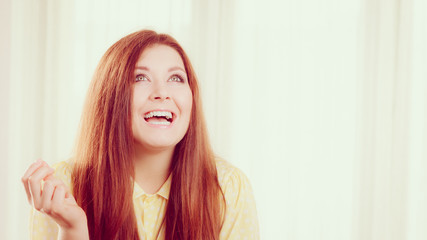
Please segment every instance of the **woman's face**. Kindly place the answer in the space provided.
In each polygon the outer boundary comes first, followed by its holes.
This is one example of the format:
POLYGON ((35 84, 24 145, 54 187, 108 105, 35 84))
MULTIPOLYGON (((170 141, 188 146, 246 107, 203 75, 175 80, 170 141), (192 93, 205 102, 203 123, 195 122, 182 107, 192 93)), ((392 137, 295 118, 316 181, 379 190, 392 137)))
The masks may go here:
POLYGON ((182 139, 188 129, 192 107, 192 94, 183 62, 177 51, 170 47, 165 45, 154 45, 144 50, 136 63, 134 75, 135 82, 133 92, 132 123, 132 129, 135 143, 144 149, 149 150, 162 150, 172 148, 182 139))

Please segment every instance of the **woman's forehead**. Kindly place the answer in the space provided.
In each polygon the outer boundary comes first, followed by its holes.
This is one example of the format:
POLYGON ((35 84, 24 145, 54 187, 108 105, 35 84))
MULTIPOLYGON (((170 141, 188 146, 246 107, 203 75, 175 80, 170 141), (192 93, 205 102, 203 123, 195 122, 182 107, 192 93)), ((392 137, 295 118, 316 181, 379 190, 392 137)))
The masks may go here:
POLYGON ((140 55, 136 63, 135 68, 145 68, 149 70, 153 70, 157 68, 168 68, 166 69, 174 68, 178 68, 185 69, 184 63, 179 53, 173 48, 169 46, 160 44, 157 44, 144 49, 140 55))

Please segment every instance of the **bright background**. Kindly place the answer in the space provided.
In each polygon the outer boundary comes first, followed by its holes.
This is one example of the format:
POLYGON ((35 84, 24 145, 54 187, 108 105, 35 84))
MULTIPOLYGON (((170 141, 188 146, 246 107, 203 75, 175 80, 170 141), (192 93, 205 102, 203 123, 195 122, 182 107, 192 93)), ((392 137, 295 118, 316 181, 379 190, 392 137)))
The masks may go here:
POLYGON ((98 61, 109 46, 125 35, 144 28, 172 34, 187 51, 199 77, 210 136, 216 153, 240 168, 247 174, 253 186, 257 204, 262 239, 325 240, 337 239, 368 240, 426 240, 427 234, 427 0, 224 0, 214 1, 188 0, 161 1, 84 0, 0 0, 1 49, 0 66, 0 148, 1 156, 0 239, 27 239, 29 206, 19 179, 28 165, 39 157, 51 163, 67 159, 70 155, 88 84, 98 61))

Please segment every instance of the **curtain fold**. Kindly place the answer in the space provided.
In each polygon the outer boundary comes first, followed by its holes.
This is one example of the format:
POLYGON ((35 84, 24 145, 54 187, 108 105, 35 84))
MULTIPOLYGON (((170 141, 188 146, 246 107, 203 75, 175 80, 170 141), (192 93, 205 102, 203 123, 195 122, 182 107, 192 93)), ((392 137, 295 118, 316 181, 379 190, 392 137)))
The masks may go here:
POLYGON ((362 75, 363 79, 362 128, 360 142, 360 172, 359 176, 360 192, 358 219, 359 227, 354 239, 405 239, 408 183, 408 172, 410 144, 410 92, 411 82, 412 30, 412 1, 378 1, 365 1, 364 5, 363 62, 363 68, 362 75))

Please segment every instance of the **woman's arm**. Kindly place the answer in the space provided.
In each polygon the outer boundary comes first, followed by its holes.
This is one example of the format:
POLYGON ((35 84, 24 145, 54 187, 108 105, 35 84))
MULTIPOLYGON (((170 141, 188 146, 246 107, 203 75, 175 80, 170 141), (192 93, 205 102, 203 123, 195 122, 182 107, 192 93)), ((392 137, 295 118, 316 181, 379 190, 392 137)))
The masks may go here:
POLYGON ((89 239, 86 216, 84 211, 77 204, 74 198, 65 185, 61 180, 53 176, 54 169, 48 166, 44 161, 38 160, 29 167, 23 176, 22 180, 27 196, 29 202, 37 211, 46 215, 57 223, 59 227, 59 239, 69 240, 76 239, 89 239))

